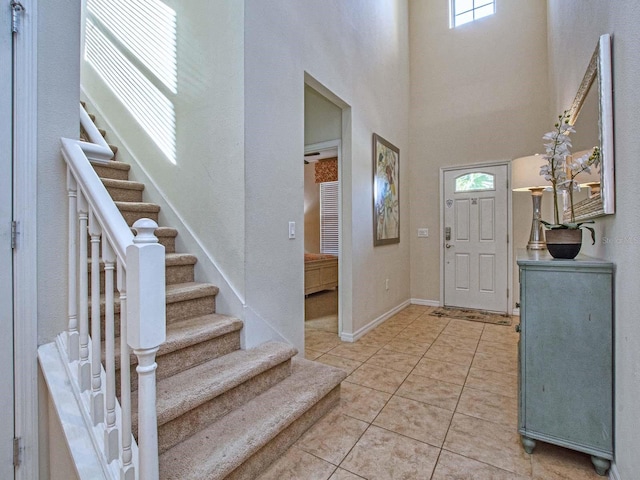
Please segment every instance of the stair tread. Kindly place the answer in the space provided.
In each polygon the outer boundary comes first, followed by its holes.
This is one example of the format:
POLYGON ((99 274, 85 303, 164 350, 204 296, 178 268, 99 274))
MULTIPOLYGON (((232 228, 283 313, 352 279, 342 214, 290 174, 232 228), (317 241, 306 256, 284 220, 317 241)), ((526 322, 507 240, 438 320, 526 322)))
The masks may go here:
MULTIPOLYGON (((159 426, 243 383, 259 374, 288 360, 297 353, 296 349, 286 344, 275 342, 267 342, 249 350, 239 350, 203 363, 164 379, 158 381, 156 403, 159 426)), ((132 403, 134 395, 137 399, 136 392, 132 392, 132 403)))
POLYGON ((135 190, 142 191, 145 187, 145 183, 137 182, 129 180, 122 180, 106 178, 101 178, 101 180, 106 187, 111 187, 123 189, 135 190))
POLYGON ((197 258, 195 255, 183 253, 165 253, 165 263, 167 266, 186 265, 193 265, 197 262, 197 258))
POLYGON ((134 211, 147 212, 151 212, 156 213, 160 211, 160 206, 156 204, 147 202, 134 202, 114 201, 119 210, 134 211))
POLYGON ((285 428, 301 416, 340 383, 347 376, 342 370, 318 363, 296 358, 293 362, 293 374, 273 387, 172 448, 160 456, 160 476, 165 479, 221 479, 227 476, 253 454, 257 452, 285 428))
MULTIPOLYGON (((213 295, 215 296, 219 292, 219 288, 213 284, 197 282, 187 282, 185 283, 169 284, 165 286, 166 304, 184 301, 213 295)), ((120 313, 120 303, 118 300, 118 296, 117 292, 114 296, 114 313, 120 313)), ((105 296, 103 292, 100 296, 100 301, 101 315, 104 314, 105 296)))
MULTIPOLYGON (((226 315, 213 313, 208 315, 201 316, 178 321, 167 324, 166 335, 166 341, 160 346, 157 356, 163 355, 234 332, 242 329, 243 323, 240 319, 226 315)), ((115 341, 115 368, 120 369, 120 341, 115 341)), ((137 365, 137 359, 136 355, 131 353, 130 358, 130 365, 137 365)))
POLYGON ((96 166, 109 168, 129 171, 131 167, 130 164, 127 163, 114 160, 110 160, 106 163, 102 162, 91 162, 92 165, 96 166))

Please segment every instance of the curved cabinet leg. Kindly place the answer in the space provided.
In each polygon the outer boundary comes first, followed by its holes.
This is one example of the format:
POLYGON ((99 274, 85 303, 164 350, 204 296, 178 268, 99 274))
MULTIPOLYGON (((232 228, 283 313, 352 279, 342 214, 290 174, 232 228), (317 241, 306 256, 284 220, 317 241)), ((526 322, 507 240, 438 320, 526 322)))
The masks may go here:
POLYGON ((522 435, 521 437, 521 441, 523 446, 526 453, 531 454, 533 451, 536 445, 536 441, 526 436, 522 435))
POLYGON ((599 457, 595 456, 591 456, 591 460, 595 468, 596 473, 601 476, 605 476, 610 467, 610 461, 606 459, 599 457))

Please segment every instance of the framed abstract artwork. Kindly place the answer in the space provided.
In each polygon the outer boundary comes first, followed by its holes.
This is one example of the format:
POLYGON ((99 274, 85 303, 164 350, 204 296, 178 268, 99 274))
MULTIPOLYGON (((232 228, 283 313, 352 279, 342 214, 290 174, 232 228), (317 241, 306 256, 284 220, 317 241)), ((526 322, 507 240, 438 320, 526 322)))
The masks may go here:
POLYGON ((373 133, 373 224, 374 246, 399 243, 400 239, 400 206, 399 201, 400 163, 399 149, 378 135, 373 133))

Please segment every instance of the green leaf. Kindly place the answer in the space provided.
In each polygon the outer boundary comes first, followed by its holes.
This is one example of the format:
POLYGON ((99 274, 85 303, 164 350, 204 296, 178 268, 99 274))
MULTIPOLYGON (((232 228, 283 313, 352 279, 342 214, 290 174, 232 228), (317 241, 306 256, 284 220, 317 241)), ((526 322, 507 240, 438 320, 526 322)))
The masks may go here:
MULTIPOLYGON (((592 245, 595 245, 595 230, 591 227, 585 226, 584 228, 588 229, 591 233, 592 243, 592 245)), ((590 222, 582 222, 585 223, 595 223, 592 221, 590 222)))

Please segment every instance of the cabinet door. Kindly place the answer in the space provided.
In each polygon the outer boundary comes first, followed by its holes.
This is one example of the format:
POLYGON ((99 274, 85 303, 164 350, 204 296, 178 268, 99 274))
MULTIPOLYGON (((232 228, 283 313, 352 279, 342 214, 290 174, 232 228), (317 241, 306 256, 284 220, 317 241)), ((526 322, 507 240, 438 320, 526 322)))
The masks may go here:
POLYGON ((611 322, 611 275, 586 270, 558 269, 550 268, 545 270, 526 270, 526 287, 523 292, 526 314, 523 318, 523 381, 521 388, 525 389, 521 406, 524 410, 521 426, 534 436, 537 432, 543 436, 565 440, 560 444, 584 446, 607 451, 612 450, 612 345, 611 322))

